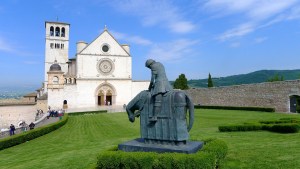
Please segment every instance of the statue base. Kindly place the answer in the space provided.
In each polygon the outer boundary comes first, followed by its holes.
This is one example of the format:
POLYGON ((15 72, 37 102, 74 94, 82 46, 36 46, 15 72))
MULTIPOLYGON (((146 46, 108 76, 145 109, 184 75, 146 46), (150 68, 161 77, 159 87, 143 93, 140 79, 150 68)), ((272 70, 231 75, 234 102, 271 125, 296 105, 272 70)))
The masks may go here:
POLYGON ((193 141, 187 141, 186 144, 176 145, 155 144, 153 144, 145 143, 145 140, 143 138, 139 138, 126 142, 122 143, 118 145, 118 150, 121 150, 127 152, 151 152, 164 153, 169 152, 183 153, 190 154, 195 153, 202 148, 203 144, 203 142, 193 141))

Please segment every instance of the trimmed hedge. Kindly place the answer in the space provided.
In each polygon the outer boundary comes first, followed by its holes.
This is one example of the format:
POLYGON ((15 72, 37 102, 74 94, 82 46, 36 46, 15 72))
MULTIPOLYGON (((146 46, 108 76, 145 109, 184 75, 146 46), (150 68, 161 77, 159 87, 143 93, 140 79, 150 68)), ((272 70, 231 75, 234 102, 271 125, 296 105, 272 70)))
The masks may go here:
POLYGON ((97 164, 96 168, 107 169, 111 168, 115 168, 142 169, 171 169, 194 168, 203 168, 208 169, 215 168, 219 165, 221 160, 225 158, 228 148, 225 142, 220 140, 215 139, 213 140, 208 140, 205 144, 201 150, 194 154, 168 153, 163 153, 161 154, 153 152, 126 152, 117 150, 117 147, 103 152, 98 155, 97 160, 97 164))
POLYGON ((229 106, 216 106, 200 105, 195 105, 194 108, 199 109, 215 109, 232 110, 239 110, 254 111, 271 112, 275 112, 275 108, 258 107, 245 107, 229 106))
POLYGON ((282 133, 295 133, 299 132, 300 126, 299 124, 293 123, 289 123, 287 124, 278 124, 272 126, 272 128, 271 126, 269 130, 272 131, 282 133))
POLYGON ((5 138, 0 140, 0 150, 1 150, 17 145, 25 142, 36 138, 42 136, 55 130, 59 128, 65 124, 68 120, 68 114, 65 114, 62 119, 57 122, 41 127, 35 129, 19 134, 5 138))
POLYGON ((259 123, 245 123, 241 125, 235 125, 219 126, 219 131, 221 132, 225 132, 244 131, 251 131, 264 130, 281 133, 295 133, 299 132, 300 128, 300 120, 298 119, 292 118, 286 119, 288 118, 282 118, 284 119, 275 120, 263 121, 259 121, 259 123))
POLYGON ((223 126, 219 126, 219 131, 222 132, 226 132, 241 131, 253 131, 262 130, 262 125, 260 124, 249 124, 245 125, 233 125, 223 126))
POLYGON ((97 111, 92 111, 80 112, 68 113, 70 117, 71 116, 84 115, 91 115, 101 113, 107 113, 107 110, 99 110, 97 111))

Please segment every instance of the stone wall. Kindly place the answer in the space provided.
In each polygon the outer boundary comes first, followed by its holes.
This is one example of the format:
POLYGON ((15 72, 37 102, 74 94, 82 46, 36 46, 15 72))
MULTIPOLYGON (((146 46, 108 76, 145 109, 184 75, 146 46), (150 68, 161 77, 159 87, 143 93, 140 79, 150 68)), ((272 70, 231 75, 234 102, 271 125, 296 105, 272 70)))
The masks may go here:
POLYGON ((185 91, 192 97, 194 104, 208 105, 231 106, 240 106, 244 107, 248 106, 255 107, 272 107, 276 109, 276 111, 283 112, 290 112, 290 96, 295 95, 300 96, 300 80, 295 80, 291 81, 269 82, 263 83, 253 84, 230 86, 224 87, 202 88, 195 88, 185 91))
POLYGON ((36 104, 35 99, 30 100, 27 98, 23 98, 19 99, 0 99, 0 106, 4 106, 15 105, 34 105, 36 104))

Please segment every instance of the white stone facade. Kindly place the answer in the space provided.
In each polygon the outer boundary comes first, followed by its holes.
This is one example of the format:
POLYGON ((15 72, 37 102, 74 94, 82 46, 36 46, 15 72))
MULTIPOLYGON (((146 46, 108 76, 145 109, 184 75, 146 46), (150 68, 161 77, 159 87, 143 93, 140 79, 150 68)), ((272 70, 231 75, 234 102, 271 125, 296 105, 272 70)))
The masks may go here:
POLYGON ((45 83, 47 87, 48 99, 48 106, 55 108, 62 108, 63 104, 67 102, 68 108, 87 107, 92 107, 106 105, 122 105, 126 104, 137 94, 141 91, 147 89, 149 85, 149 81, 132 81, 132 58, 130 54, 130 50, 129 45, 120 45, 105 27, 104 30, 96 39, 89 44, 85 42, 81 41, 77 43, 77 53, 74 59, 68 59, 68 52, 69 48, 68 44, 69 40, 69 24, 65 23, 51 22, 46 22, 46 33, 45 66, 45 83), (56 37, 54 31, 54 37, 50 35, 50 27, 54 28, 59 27, 60 29, 64 28, 64 37, 56 37), (51 43, 61 43, 65 44, 64 48, 51 48, 51 43), (55 63, 62 67, 60 72, 57 67, 51 70, 50 67, 55 63))

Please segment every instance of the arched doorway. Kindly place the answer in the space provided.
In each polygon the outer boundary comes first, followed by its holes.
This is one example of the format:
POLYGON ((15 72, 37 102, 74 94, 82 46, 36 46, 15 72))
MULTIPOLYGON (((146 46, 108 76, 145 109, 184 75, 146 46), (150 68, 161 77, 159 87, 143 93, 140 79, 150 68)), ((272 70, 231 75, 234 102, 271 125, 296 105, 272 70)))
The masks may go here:
POLYGON ((115 89, 112 85, 108 83, 106 83, 99 85, 99 86, 96 90, 96 105, 102 106, 105 105, 114 105, 114 104, 116 101, 116 94, 115 89))
POLYGON ((98 92, 98 96, 97 103, 100 107, 100 105, 104 105, 105 104, 104 101, 104 92, 105 91, 101 90, 98 92))
POLYGON ((298 95, 291 95, 290 98, 290 112, 296 113, 296 112, 300 113, 300 96, 298 95))

